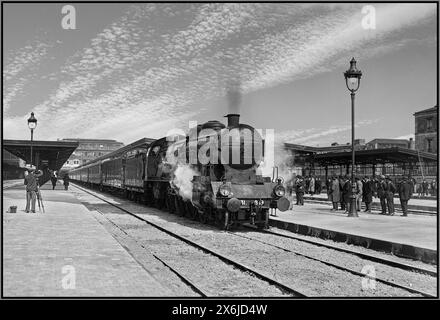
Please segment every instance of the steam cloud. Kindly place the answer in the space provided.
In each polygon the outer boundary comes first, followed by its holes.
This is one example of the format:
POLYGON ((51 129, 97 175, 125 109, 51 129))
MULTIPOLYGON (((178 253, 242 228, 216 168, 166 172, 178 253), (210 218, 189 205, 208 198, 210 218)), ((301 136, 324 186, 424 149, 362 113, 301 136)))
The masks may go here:
POLYGON ((173 178, 172 183, 178 190, 179 194, 183 199, 188 200, 192 200, 193 183, 192 181, 194 176, 199 175, 197 171, 193 169, 190 165, 186 164, 178 164, 178 165, 174 173, 174 177, 173 178))

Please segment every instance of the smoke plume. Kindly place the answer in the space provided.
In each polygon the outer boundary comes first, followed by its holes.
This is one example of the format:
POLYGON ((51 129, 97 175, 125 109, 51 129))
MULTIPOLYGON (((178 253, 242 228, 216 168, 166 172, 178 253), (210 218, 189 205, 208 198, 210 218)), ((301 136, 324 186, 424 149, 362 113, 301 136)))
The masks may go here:
POLYGON ((240 107, 242 99, 241 86, 239 81, 231 81, 228 86, 227 89, 228 111, 229 114, 240 114, 240 107))

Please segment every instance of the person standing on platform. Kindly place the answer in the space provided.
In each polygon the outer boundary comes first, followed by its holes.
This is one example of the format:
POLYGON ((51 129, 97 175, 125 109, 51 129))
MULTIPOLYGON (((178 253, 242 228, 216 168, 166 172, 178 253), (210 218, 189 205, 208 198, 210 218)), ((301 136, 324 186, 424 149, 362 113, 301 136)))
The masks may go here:
POLYGON ((435 178, 431 183, 431 191, 433 197, 434 195, 434 198, 437 194, 437 183, 435 178))
POLYGON ((341 202, 340 200, 341 207, 342 208, 340 209, 345 211, 346 207, 345 208, 345 203, 342 199, 342 195, 344 183, 345 183, 344 178, 341 174, 339 177, 339 181, 340 193, 341 202))
POLYGON ((376 188, 377 192, 377 196, 380 200, 381 208, 381 214, 387 214, 386 194, 385 191, 386 184, 384 180, 385 178, 385 176, 381 175, 378 180, 376 188))
POLYGON ((319 194, 317 195, 321 194, 322 187, 322 183, 320 178, 318 177, 317 176, 315 183, 316 187, 315 185, 316 194, 319 194))
POLYGON ((38 170, 39 171, 34 171, 28 172, 30 173, 25 176, 26 194, 26 207, 25 212, 29 214, 29 208, 33 214, 34 212, 35 214, 35 205, 37 197, 38 185, 38 177, 42 176, 43 174, 42 172, 38 170))
POLYGON ((424 181, 423 179, 422 186, 422 196, 427 196, 428 194, 428 184, 425 179, 424 181))
POLYGON ((326 185, 326 190, 328 197, 328 198, 331 202, 330 193, 331 195, 331 187, 333 179, 331 178, 327 178, 326 183, 325 181, 326 185))
POLYGON ((410 199, 412 195, 412 187, 410 182, 404 177, 398 188, 398 192, 400 200, 402 211, 403 212, 402 216, 407 216, 408 214, 408 202, 410 199))
POLYGON ((389 215, 394 215, 395 211, 394 206, 394 193, 396 192, 396 188, 389 176, 386 176, 386 185, 385 190, 387 207, 389 215))
POLYGON ((304 179, 304 189, 305 193, 309 193, 310 180, 310 176, 306 176, 304 179))
POLYGON ((52 184, 53 190, 55 189, 57 182, 57 178, 56 171, 54 171, 50 170, 51 175, 50 178, 52 184))
POLYGON ((363 186, 362 181, 358 178, 360 177, 356 177, 355 179, 356 185, 356 207, 357 211, 360 211, 361 209, 362 200, 363 186))
POLYGON ((310 195, 314 195, 315 191, 315 178, 312 176, 310 176, 309 187, 309 191, 310 195))
POLYGON ((371 208, 373 195, 374 192, 373 181, 370 180, 368 176, 365 176, 364 181, 363 179, 362 199, 366 206, 365 212, 371 212, 371 208))
POLYGON ((337 211, 338 209, 338 204, 341 200, 340 193, 340 183, 336 176, 333 176, 332 181, 329 187, 329 197, 333 205, 333 209, 332 207, 331 211, 337 211))
POLYGON ((63 183, 66 191, 67 190, 68 190, 69 183, 70 179, 68 175, 68 173, 66 173, 63 178, 63 183))
POLYGON ((349 177, 344 177, 343 181, 342 198, 342 202, 344 202, 345 212, 345 213, 349 213, 350 202, 351 194, 352 196, 351 184, 351 180, 347 178, 349 177))
POLYGON ((300 175, 297 179, 296 184, 296 196, 297 200, 296 205, 304 205, 304 194, 305 190, 304 181, 300 175))

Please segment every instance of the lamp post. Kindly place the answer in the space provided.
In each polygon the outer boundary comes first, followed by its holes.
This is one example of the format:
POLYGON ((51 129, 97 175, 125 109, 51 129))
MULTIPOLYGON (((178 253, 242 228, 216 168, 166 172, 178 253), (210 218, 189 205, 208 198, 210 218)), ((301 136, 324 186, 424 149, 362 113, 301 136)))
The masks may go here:
POLYGON ((31 153, 30 157, 31 167, 33 164, 33 130, 36 128, 37 124, 37 120, 34 116, 34 114, 32 111, 30 118, 27 120, 29 129, 31 130, 31 153))
POLYGON ((350 68, 344 72, 344 76, 346 81, 346 86, 350 92, 351 98, 352 124, 352 137, 351 141, 352 155, 351 180, 352 184, 352 191, 349 212, 348 217, 358 217, 356 206, 356 194, 355 196, 356 188, 356 183, 354 178, 355 156, 354 138, 355 136, 355 92, 359 89, 362 72, 356 68, 356 61, 353 57, 350 63, 350 68))

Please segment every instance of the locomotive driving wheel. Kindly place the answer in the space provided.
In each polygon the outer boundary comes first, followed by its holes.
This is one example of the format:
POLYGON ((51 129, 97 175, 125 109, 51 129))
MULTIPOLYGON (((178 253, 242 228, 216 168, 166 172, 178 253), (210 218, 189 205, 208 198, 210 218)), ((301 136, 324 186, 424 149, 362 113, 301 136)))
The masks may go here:
POLYGON ((166 199, 166 207, 171 214, 175 213, 175 205, 174 196, 170 194, 167 194, 166 199))
POLYGON ((187 206, 187 214, 190 219, 195 220, 197 219, 198 211, 196 207, 189 201, 186 202, 187 206))

